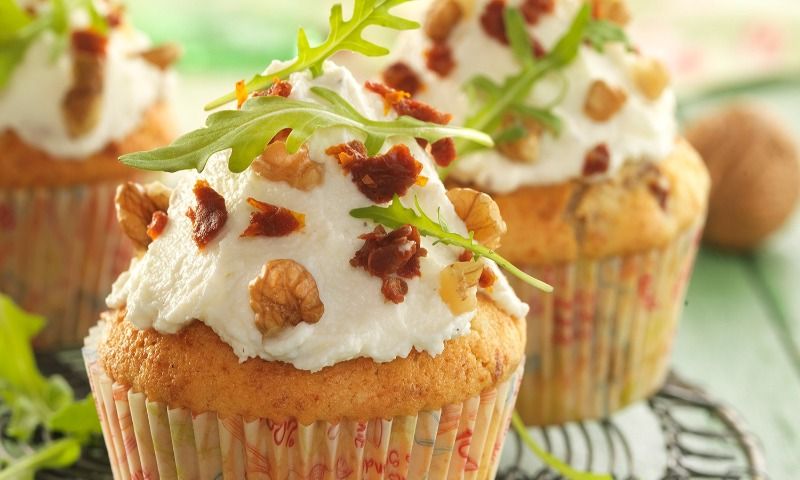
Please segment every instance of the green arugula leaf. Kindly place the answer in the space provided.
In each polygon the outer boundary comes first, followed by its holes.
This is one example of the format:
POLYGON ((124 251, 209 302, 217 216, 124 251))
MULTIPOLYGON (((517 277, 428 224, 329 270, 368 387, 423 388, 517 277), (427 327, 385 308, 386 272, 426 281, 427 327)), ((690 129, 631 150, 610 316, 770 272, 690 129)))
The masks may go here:
POLYGON ((34 475, 37 470, 48 468, 63 468, 71 465, 77 461, 80 457, 81 445, 79 441, 73 438, 63 438, 47 444, 43 447, 32 451, 0 470, 0 480, 34 480, 34 475))
POLYGON ((632 44, 623 28, 616 24, 607 20, 597 20, 593 19, 588 23, 585 33, 585 39, 591 44, 593 48, 599 52, 604 52, 606 43, 621 43, 625 45, 628 50, 632 49, 632 44))
POLYGON ((17 2, 16 0, 0 0, 0 43, 1 43, 12 37, 16 32, 32 21, 27 14, 17 2))
POLYGON ((514 411, 512 418, 512 425, 514 429, 528 448, 551 469, 567 480, 613 480, 613 476, 608 474, 599 474, 577 471, 557 458, 538 445, 528 432, 518 412, 514 411))
POLYGON ((370 155, 376 155, 388 137, 398 136, 424 139, 433 142, 445 137, 453 137, 487 146, 493 145, 491 138, 484 133, 462 128, 423 122, 407 116, 403 116, 391 121, 377 121, 366 118, 335 92, 321 87, 312 87, 311 91, 328 104, 324 105, 274 96, 256 97, 246 101, 241 110, 228 110, 217 112, 209 116, 205 128, 193 131, 177 139, 172 145, 147 152, 134 153, 122 156, 119 161, 127 165, 148 170, 175 171, 194 168, 202 172, 209 156, 231 148, 229 167, 232 172, 243 172, 263 150, 267 142, 283 129, 293 129, 286 142, 288 152, 294 153, 319 129, 333 127, 344 127, 364 135, 364 142, 370 155))
POLYGON ((539 289, 546 292, 552 292, 553 288, 549 285, 533 277, 522 271, 494 251, 474 241, 472 233, 467 237, 451 232, 443 222, 433 220, 424 212, 415 198, 415 209, 406 207, 401 203, 399 196, 395 195, 391 203, 386 208, 377 205, 351 210, 350 215, 355 218, 362 219, 368 219, 390 228, 395 229, 405 225, 411 225, 417 228, 421 235, 438 239, 436 243, 442 243, 470 250, 477 257, 483 257, 493 261, 499 266, 514 276, 539 289))
POLYGON ((532 66, 535 61, 535 56, 531 44, 531 40, 527 30, 525 19, 519 9, 513 8, 506 8, 504 11, 504 22, 511 49, 518 62, 525 68, 532 66))
MULTIPOLYGON (((284 79, 293 73, 309 69, 314 77, 321 75, 324 61, 337 52, 347 50, 373 57, 387 55, 389 50, 363 38, 363 31, 370 26, 379 26, 396 30, 407 30, 419 28, 419 23, 390 14, 391 9, 410 0, 355 0, 353 14, 349 20, 343 20, 342 4, 336 4, 332 7, 329 20, 330 28, 328 38, 321 44, 315 47, 310 46, 305 30, 301 28, 298 32, 297 48, 298 52, 295 61, 287 67, 277 72, 266 75, 255 75, 246 85, 246 92, 251 92, 263 89, 269 86, 275 78, 284 79)), ((211 102, 205 106, 205 110, 211 110, 237 99, 234 91, 211 102)))

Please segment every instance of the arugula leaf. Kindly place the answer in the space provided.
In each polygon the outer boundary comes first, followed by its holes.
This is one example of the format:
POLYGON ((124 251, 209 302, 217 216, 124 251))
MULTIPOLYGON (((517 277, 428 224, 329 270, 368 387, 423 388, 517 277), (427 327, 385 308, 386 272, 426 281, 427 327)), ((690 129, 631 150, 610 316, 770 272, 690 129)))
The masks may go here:
POLYGON ((368 219, 390 228, 395 229, 405 225, 411 225, 417 228, 421 235, 436 238, 438 243, 442 243, 466 249, 472 252, 476 257, 483 257, 494 261, 499 266, 511 274, 531 285, 545 292, 552 292, 553 288, 549 285, 523 272, 504 258, 492 250, 474 241, 472 233, 467 237, 451 232, 442 221, 435 221, 424 213, 417 199, 415 199, 415 209, 405 207, 401 202, 399 196, 395 195, 391 203, 386 208, 376 205, 351 210, 350 215, 355 218, 362 219, 368 219))
POLYGON ((61 376, 44 377, 37 368, 30 341, 45 324, 41 317, 28 314, 17 308, 8 297, 0 295, 0 414, 8 417, 8 423, 0 439, 5 444, 1 446, 6 453, 13 450, 17 454, 0 456, 0 480, 33 478, 33 473, 40 468, 66 466, 78 459, 81 445, 101 431, 91 396, 76 403, 72 390, 61 376), (32 448, 25 445, 41 427, 46 429, 44 444, 32 448))
POLYGON ((208 117, 205 128, 193 131, 177 139, 172 145, 147 152, 134 153, 122 156, 119 161, 127 165, 148 170, 176 171, 193 168, 202 171, 211 155, 228 149, 232 149, 228 167, 234 172, 244 171, 263 150, 267 142, 283 129, 293 129, 286 142, 288 152, 295 152, 319 129, 331 127, 345 127, 366 136, 365 144, 370 155, 376 155, 388 137, 399 136, 424 139, 433 142, 445 137, 454 137, 488 146, 492 146, 492 139, 485 134, 472 130, 423 122, 405 115, 391 121, 377 121, 366 118, 335 92, 321 87, 312 87, 311 91, 328 104, 324 105, 276 96, 255 97, 247 101, 241 110, 227 110, 214 113, 208 117))
POLYGON ((518 412, 514 411, 512 418, 512 425, 514 429, 528 448, 538 457, 554 471, 567 480, 613 480, 613 476, 606 474, 599 474, 577 471, 554 456, 539 446, 529 434, 518 412))
POLYGON ((13 35, 20 29, 32 21, 27 14, 17 2, 16 0, 0 0, 0 42, 5 41, 13 35))
POLYGON ((603 53, 606 43, 623 43, 629 50, 633 48, 632 44, 623 28, 616 24, 607 20, 599 20, 593 19, 587 26, 585 33, 585 38, 592 46, 596 51, 603 53))
MULTIPOLYGON (((324 61, 339 51, 347 50, 373 57, 388 55, 389 50, 363 38, 363 31, 370 26, 380 26, 396 30, 407 30, 419 28, 419 23, 390 14, 391 9, 410 0, 355 0, 353 14, 349 20, 343 20, 342 4, 336 4, 332 7, 329 20, 330 28, 328 38, 320 45, 311 48, 304 28, 298 29, 297 56, 292 64, 280 71, 266 75, 256 75, 246 83, 246 91, 251 92, 263 89, 269 86, 275 78, 284 79, 292 73, 310 69, 314 77, 321 75, 324 61)), ((234 91, 211 102, 205 106, 205 110, 211 110, 237 99, 234 91)))

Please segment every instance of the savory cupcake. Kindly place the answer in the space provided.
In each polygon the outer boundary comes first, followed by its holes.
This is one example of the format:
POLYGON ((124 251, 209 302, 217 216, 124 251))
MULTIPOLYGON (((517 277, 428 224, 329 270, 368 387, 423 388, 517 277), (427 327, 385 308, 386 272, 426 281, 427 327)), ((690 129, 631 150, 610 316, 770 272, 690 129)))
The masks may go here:
POLYGON ((132 245, 115 228, 113 200, 116 184, 136 172, 116 161, 119 154, 162 146, 173 138, 173 123, 165 101, 171 76, 167 68, 178 56, 175 46, 152 47, 146 37, 128 24, 121 8, 108 3, 51 1, 17 3, 13 1, 3 3, 0 37, 0 170, 0 290, 12 296, 25 308, 46 316, 49 324, 37 340, 38 347, 78 346, 101 310, 110 280, 123 271, 130 258, 132 245))
MULTIPOLYGON (((428 145, 449 145, 454 137, 491 145, 491 139, 477 132, 445 126, 448 116, 425 104, 402 98, 380 83, 359 84, 347 70, 308 52, 301 40, 299 58, 292 63, 276 62, 249 84, 236 85, 240 109, 212 113, 205 128, 183 136, 168 147, 121 158, 127 164, 170 171, 195 167, 200 173, 182 177, 167 200, 147 187, 130 184, 117 207, 129 221, 124 230, 152 240, 115 283, 102 319, 86 340, 84 352, 116 478, 180 477, 185 478, 407 478, 493 478, 515 400, 524 357, 526 305, 516 297, 497 265, 536 284, 492 251, 505 228, 492 199, 465 187, 446 191, 436 172, 428 145)), ((368 2, 356 2, 356 12, 370 19, 402 21, 368 2)), ((343 28, 334 28, 326 45, 334 44, 343 28)), ((348 46, 365 44, 359 36, 347 38, 348 46)))
POLYGON ((639 53, 622 29, 630 16, 622 0, 597 0, 587 4, 578 0, 436 0, 428 11, 424 32, 402 36, 394 63, 383 72, 387 84, 454 113, 454 123, 482 130, 495 138, 494 150, 459 144, 460 159, 440 170, 450 183, 488 191, 496 200, 509 229, 499 253, 555 287, 552 297, 522 284, 514 284, 519 295, 529 303, 527 363, 518 409, 529 424, 546 424, 604 416, 657 390, 666 376, 671 348, 706 209, 709 186, 708 174, 696 153, 676 132, 675 99, 663 64, 639 53))

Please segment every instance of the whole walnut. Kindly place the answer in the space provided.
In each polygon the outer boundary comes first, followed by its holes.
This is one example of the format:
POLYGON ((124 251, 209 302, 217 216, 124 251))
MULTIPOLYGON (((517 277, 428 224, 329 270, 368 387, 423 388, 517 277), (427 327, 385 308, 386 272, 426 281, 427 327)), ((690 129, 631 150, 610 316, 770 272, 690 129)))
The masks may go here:
POLYGON ((698 151, 708 166, 712 181, 708 220, 705 232, 705 240, 714 245, 731 250, 744 251, 754 248, 772 233, 782 226, 795 208, 800 192, 800 156, 792 137, 780 120, 769 113, 751 105, 739 104, 727 108, 700 119, 688 127, 686 137, 698 151))

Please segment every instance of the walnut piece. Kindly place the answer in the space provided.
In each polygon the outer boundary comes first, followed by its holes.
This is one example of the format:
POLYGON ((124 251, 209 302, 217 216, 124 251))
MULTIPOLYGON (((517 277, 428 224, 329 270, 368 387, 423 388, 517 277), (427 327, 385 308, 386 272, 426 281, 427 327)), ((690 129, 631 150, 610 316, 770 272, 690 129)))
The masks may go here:
POLYGON ((480 278, 484 268, 483 263, 474 261, 468 261, 464 262, 457 262, 445 267, 440 274, 440 287, 439 292, 442 299, 454 315, 462 314, 474 310, 477 306, 477 289, 480 278))
POLYGON ((265 338, 274 336, 284 328, 304 322, 311 324, 318 322, 324 313, 324 306, 320 299, 317 285, 312 275, 301 265, 293 260, 281 259, 267 262, 262 269, 258 277, 249 284, 250 305, 255 314, 255 325, 265 338))
POLYGON ((73 37, 72 60, 72 83, 62 101, 61 107, 68 133, 71 138, 79 138, 89 133, 99 123, 102 107, 102 94, 104 87, 105 49, 105 41, 95 41, 77 40, 85 37, 75 33, 73 37), (102 48, 93 43, 102 43, 102 48))
POLYGON ((309 191, 321 184, 324 179, 324 165, 310 159, 307 147, 303 145, 295 154, 288 154, 284 141, 275 141, 266 146, 263 152, 252 164, 252 168, 256 174, 268 180, 285 182, 294 188, 304 191, 309 191))
POLYGON ((428 12, 424 28, 426 35, 435 42, 444 42, 449 36, 454 28, 461 19, 464 13, 460 4, 455 0, 436 0, 431 6, 428 12))
POLYGON ((141 58, 162 71, 167 69, 179 60, 183 53, 182 49, 179 45, 172 43, 167 43, 153 47, 147 50, 137 53, 141 58))
POLYGON ((131 239, 138 250, 145 250, 152 240, 148 233, 148 228, 156 212, 167 212, 171 191, 162 184, 155 182, 144 186, 134 182, 127 182, 117 187, 115 199, 117 219, 123 232, 131 239))
POLYGON ((625 26, 631 20, 631 14, 624 0, 594 0, 593 11, 593 15, 596 19, 603 20, 607 20, 620 26, 625 26))
POLYGON ((602 80, 595 80, 590 87, 585 100, 584 107, 584 113, 593 120, 599 122, 605 122, 612 118, 623 106, 627 99, 626 93, 621 89, 612 87, 602 80))
MULTIPOLYGON (((500 152, 510 159, 526 163, 535 163, 539 158, 539 150, 540 138, 543 131, 541 124, 532 119, 523 119, 523 127, 526 131, 525 135, 521 138, 511 141, 499 143, 497 147, 500 152)), ((511 125, 509 121, 505 121, 503 126, 508 127, 511 125)))
POLYGON ((659 99, 670 82, 669 73, 666 68, 660 61, 649 58, 640 58, 634 65, 631 73, 635 84, 639 91, 647 98, 652 101, 659 99))
POLYGON ((474 239, 490 249, 499 248, 502 236, 506 233, 507 227, 500 213, 499 207, 489 195, 469 188, 454 188, 447 191, 447 195, 454 206, 456 212, 465 223, 468 230, 474 233, 474 239))

